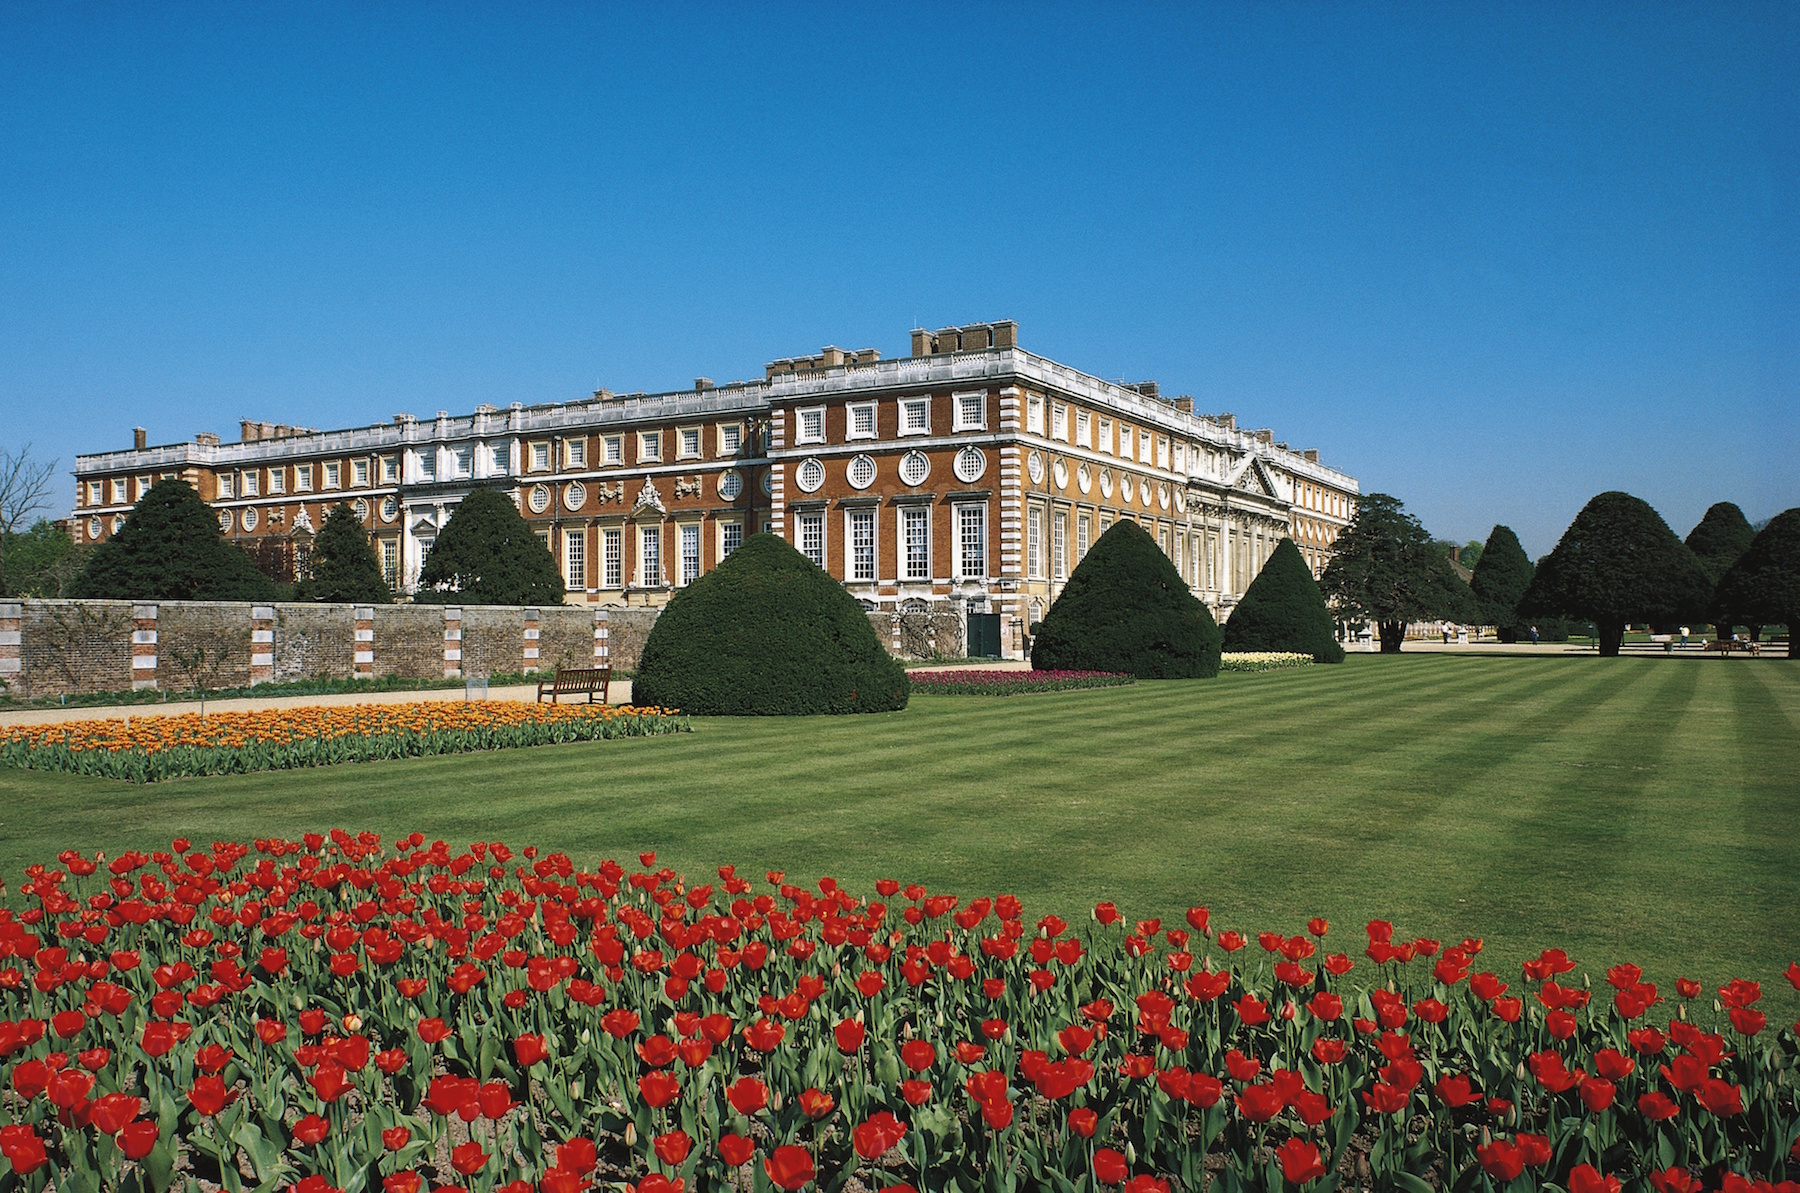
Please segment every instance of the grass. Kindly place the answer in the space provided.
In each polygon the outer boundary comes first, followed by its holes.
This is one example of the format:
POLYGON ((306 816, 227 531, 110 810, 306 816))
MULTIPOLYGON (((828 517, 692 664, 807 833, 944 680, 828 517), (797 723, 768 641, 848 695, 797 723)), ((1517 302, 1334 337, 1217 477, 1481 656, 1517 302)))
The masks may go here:
POLYGON ((968 895, 1011 890, 1036 914, 1085 915, 1096 899, 1115 899, 1128 915, 1177 917, 1192 902, 1211 905, 1216 926, 1297 931, 1312 914, 1332 920, 1331 946, 1359 953, 1366 918, 1392 918, 1402 935, 1482 936, 1513 978, 1519 958, 1556 944, 1593 969, 1633 960, 1666 986, 1678 972, 1715 983, 1740 974, 1763 980, 1773 1019, 1800 1008, 1780 971, 1800 953, 1800 666, 1698 659, 1352 655, 1346 664, 996 701, 973 697, 918 697, 906 712, 878 716, 781 720, 696 719, 690 735, 165 783, 148 790, 103 780, 0 770, 0 873, 15 881, 22 865, 70 847, 116 851, 176 837, 249 839, 333 826, 562 847, 583 862, 650 849, 691 875, 728 861, 755 875, 775 866, 806 882, 828 873, 860 889, 886 875, 968 895))

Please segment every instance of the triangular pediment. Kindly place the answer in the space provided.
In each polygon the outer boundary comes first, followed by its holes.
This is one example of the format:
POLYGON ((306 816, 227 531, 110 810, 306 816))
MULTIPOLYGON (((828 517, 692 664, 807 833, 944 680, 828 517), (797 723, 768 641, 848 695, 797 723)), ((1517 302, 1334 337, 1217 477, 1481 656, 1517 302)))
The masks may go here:
POLYGON ((1277 496, 1276 488, 1263 463, 1255 457, 1249 457, 1232 482, 1232 487, 1237 490, 1249 492, 1264 497, 1273 498, 1277 496))

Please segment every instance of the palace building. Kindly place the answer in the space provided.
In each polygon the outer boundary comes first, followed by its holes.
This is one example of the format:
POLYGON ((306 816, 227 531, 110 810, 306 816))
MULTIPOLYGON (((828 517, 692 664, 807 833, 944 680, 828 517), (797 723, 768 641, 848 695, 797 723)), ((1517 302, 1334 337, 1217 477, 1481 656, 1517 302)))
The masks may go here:
POLYGON ((432 543, 461 498, 477 485, 505 488, 558 562, 572 603, 656 605, 705 572, 754 531, 774 531, 815 561, 871 609, 924 611, 951 601, 1019 627, 1040 619, 1092 542, 1118 519, 1135 519, 1151 533, 1195 593, 1224 619, 1282 536, 1292 537, 1318 575, 1357 503, 1357 481, 1260 430, 1239 429, 1233 414, 1196 414, 1191 397, 1163 398, 1156 383, 1104 381, 1019 348, 1013 322, 912 331, 910 356, 885 361, 871 348, 772 361, 761 379, 659 394, 597 392, 579 401, 446 413, 330 432, 245 420, 236 444, 210 434, 155 448, 138 428, 132 450, 78 456, 72 525, 79 541, 104 541, 154 480, 179 475, 216 509, 223 532, 265 560, 285 558, 302 569, 311 537, 332 505, 348 501, 368 528, 391 584, 411 591, 432 543))

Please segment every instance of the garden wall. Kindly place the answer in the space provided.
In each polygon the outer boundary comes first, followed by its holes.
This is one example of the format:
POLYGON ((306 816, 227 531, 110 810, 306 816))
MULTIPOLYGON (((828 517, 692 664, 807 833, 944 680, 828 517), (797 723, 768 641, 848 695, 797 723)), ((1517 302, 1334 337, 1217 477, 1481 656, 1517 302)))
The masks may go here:
MULTIPOLYGON (((13 695, 27 698, 144 688, 176 692, 243 687, 268 682, 395 676, 412 679, 474 678, 594 664, 603 645, 612 667, 634 669, 659 608, 528 607, 308 604, 255 605, 235 602, 26 600, 0 603, 0 680, 13 695)), ((917 612, 877 611, 867 615, 883 645, 902 659, 962 654, 966 633, 959 603, 939 602, 917 612)))

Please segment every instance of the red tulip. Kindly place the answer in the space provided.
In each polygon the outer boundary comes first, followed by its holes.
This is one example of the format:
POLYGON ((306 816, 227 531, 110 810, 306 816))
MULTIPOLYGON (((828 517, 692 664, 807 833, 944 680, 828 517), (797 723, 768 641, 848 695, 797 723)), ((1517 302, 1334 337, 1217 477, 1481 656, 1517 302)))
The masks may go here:
POLYGON ((1084 1107, 1070 1109, 1067 1122, 1071 1131, 1083 1138, 1092 1138, 1097 1128, 1098 1116, 1094 1110, 1084 1107))
POLYGON ((1663 1121, 1673 1117, 1679 1113, 1679 1106, 1660 1091, 1652 1091, 1640 1097, 1637 1104, 1640 1112, 1646 1118, 1652 1121, 1663 1121))
POLYGON ((1708 1079, 1700 1087, 1696 1095, 1701 1104, 1712 1114, 1719 1117, 1731 1117, 1742 1113, 1744 1108, 1741 1097, 1741 1088, 1719 1079, 1708 1079))
POLYGON ((187 1096, 189 1101, 201 1116, 216 1116, 223 1108, 228 1100, 227 1090, 221 1077, 215 1076, 201 1076, 196 1078, 187 1096))
POLYGON ((678 1167, 690 1152, 692 1141, 684 1131, 676 1130, 656 1137, 653 1141, 653 1150, 661 1162, 670 1167, 678 1167))
POLYGON ((1480 1092, 1472 1088, 1468 1075, 1445 1076, 1439 1079, 1434 1087, 1445 1104, 1452 1108, 1462 1108, 1480 1099, 1480 1092))
POLYGON ((95 1099, 89 1111, 90 1120, 97 1129, 106 1134, 116 1134, 143 1113, 144 1100, 136 1096, 120 1093, 107 1093, 95 1099))
POLYGON ((1502 1139, 1496 1139, 1489 1143, 1477 1146, 1476 1151, 1477 1158, 1484 1172, 1500 1183, 1509 1182, 1521 1175, 1524 1167, 1523 1155, 1517 1145, 1502 1139))
POLYGON ((312 1146, 320 1143, 330 1134, 330 1123, 324 1118, 317 1115, 307 1115, 297 1121, 291 1129, 293 1139, 298 1143, 312 1146))
POLYGON ((672 1074, 659 1070, 645 1074, 638 1079, 639 1092, 646 1105, 654 1109, 667 1105, 678 1097, 680 1092, 680 1083, 672 1074))
POLYGON ((1569 1193, 1619 1193, 1621 1186, 1617 1177, 1602 1174, 1590 1164, 1582 1164, 1577 1166, 1569 1173, 1568 1186, 1569 1193))
POLYGON ((147 1156, 155 1146, 159 1137, 158 1123, 152 1121, 140 1121, 126 1124, 114 1135, 115 1143, 129 1160, 140 1160, 147 1156))
POLYGON ((1283 1109, 1284 1099, 1273 1084, 1253 1084, 1244 1089, 1236 1098, 1236 1105, 1241 1115, 1249 1121, 1257 1123, 1267 1122, 1283 1109))
POLYGON ((1093 1173, 1097 1182, 1103 1184, 1115 1184, 1123 1182, 1127 1177, 1129 1169, 1124 1155, 1110 1148, 1100 1148, 1095 1151, 1092 1162, 1093 1173))
POLYGON ((1601 1077, 1588 1077, 1580 1086, 1580 1098, 1591 1112, 1599 1113, 1610 1108, 1615 1097, 1615 1085, 1601 1077))
POLYGON ((639 1021, 637 1013, 625 1008, 617 1008, 601 1017, 601 1027, 612 1037, 622 1039, 637 1028, 639 1021))
POLYGON ((772 1183, 784 1190, 798 1190, 814 1179, 815 1172, 812 1155, 803 1148, 792 1146, 779 1146, 764 1162, 764 1169, 772 1183))
POLYGON ((1277 1151, 1283 1173, 1287 1181, 1297 1186, 1302 1185, 1325 1175, 1326 1170, 1320 1150, 1316 1144, 1291 1137, 1277 1151))
POLYGON ((843 1019, 834 1027, 834 1040, 839 1050, 846 1054, 852 1054, 859 1050, 866 1036, 866 1030, 863 1024, 853 1019, 843 1019))
POLYGON ((743 1077, 729 1086, 726 1091, 729 1102, 739 1114, 750 1115, 762 1110, 768 1103, 768 1088, 762 1081, 754 1077, 743 1077))
POLYGON ((869 1160, 877 1159, 899 1144, 904 1137, 906 1129, 890 1112, 882 1111, 873 1115, 865 1122, 852 1129, 852 1136, 855 1149, 860 1157, 869 1160))
POLYGON ((1649 1173, 1649 1180, 1656 1193, 1699 1193, 1702 1187, 1699 1181, 1685 1169, 1677 1166, 1673 1166, 1661 1171, 1653 1171, 1649 1173))
POLYGON ((815 1088, 808 1088, 799 1095, 798 1101, 803 1113, 812 1119, 819 1119, 829 1115, 836 1105, 831 1095, 815 1088))
POLYGON ((718 1146, 721 1155, 730 1166, 737 1167, 749 1162, 755 1151, 754 1143, 746 1137, 733 1133, 727 1133, 719 1139, 718 1146))
POLYGON ((401 1125, 384 1130, 381 1134, 383 1145, 386 1151, 397 1151, 404 1147, 410 1140, 413 1132, 408 1128, 401 1125))
POLYGON ((490 1157, 482 1148, 478 1141, 471 1140, 452 1149, 451 1154, 452 1167, 462 1176, 471 1176, 480 1171, 488 1164, 490 1157))
POLYGON ((550 1057, 543 1035, 533 1034, 521 1034, 514 1039, 513 1046, 517 1063, 522 1067, 528 1068, 545 1061, 550 1057))

